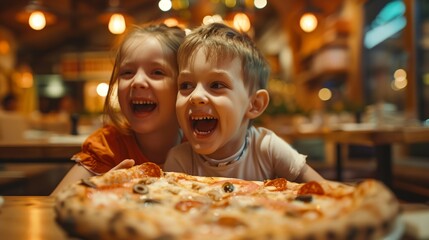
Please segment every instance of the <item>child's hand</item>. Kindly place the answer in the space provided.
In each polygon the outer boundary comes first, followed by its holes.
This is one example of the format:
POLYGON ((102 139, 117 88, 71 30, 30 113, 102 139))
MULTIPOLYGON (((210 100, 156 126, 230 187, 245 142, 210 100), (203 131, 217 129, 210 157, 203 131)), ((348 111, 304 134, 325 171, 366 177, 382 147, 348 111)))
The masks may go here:
POLYGON ((110 170, 109 172, 112 171, 120 169, 126 169, 130 168, 135 165, 135 161, 132 159, 126 159, 124 160, 110 170))

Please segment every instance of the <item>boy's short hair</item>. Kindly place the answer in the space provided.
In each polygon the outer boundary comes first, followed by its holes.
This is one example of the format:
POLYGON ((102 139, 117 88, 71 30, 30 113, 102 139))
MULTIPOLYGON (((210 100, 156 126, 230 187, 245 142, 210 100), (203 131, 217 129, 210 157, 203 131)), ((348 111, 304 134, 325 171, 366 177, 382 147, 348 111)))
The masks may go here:
POLYGON ((119 68, 124 57, 123 55, 125 51, 124 46, 126 42, 141 39, 141 37, 149 36, 157 38, 161 44, 166 54, 167 60, 174 67, 174 78, 177 79, 178 72, 177 55, 177 51, 180 45, 183 41, 185 37, 185 31, 178 27, 168 27, 166 24, 153 22, 142 25, 136 25, 126 31, 128 32, 121 37, 117 43, 115 60, 113 69, 110 80, 108 93, 105 100, 104 107, 104 114, 103 118, 104 124, 112 124, 121 132, 125 134, 130 134, 132 131, 127 120, 123 114, 118 103, 117 92, 119 68))
POLYGON ((269 70, 269 66, 264 57, 247 34, 238 31, 222 23, 211 23, 213 24, 203 25, 197 28, 190 33, 180 47, 178 53, 178 58, 179 70, 184 67, 193 62, 196 54, 199 49, 204 49, 207 61, 222 61, 226 58, 240 57, 242 63, 242 68, 244 83, 248 88, 250 94, 259 89, 265 89, 266 87, 270 72, 269 70))

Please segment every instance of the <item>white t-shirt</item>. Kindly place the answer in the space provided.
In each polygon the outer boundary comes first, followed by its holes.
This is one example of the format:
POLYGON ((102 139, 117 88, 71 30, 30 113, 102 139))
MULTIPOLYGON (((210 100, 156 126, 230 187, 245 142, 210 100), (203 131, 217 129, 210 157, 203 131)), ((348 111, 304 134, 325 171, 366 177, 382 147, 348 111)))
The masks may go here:
POLYGON ((225 160, 216 160, 216 162, 232 162, 225 165, 220 164, 217 166, 213 165, 213 161, 204 156, 195 153, 188 142, 183 143, 171 149, 164 166, 164 171, 168 171, 181 172, 193 175, 204 176, 230 177, 248 180, 257 180, 261 181, 280 177, 285 178, 290 181, 294 181, 300 173, 306 162, 306 156, 299 153, 286 142, 270 130, 261 127, 257 128, 253 126, 248 129, 247 140, 244 151, 240 151, 234 155, 225 160), (237 161, 231 161, 241 155, 237 161))

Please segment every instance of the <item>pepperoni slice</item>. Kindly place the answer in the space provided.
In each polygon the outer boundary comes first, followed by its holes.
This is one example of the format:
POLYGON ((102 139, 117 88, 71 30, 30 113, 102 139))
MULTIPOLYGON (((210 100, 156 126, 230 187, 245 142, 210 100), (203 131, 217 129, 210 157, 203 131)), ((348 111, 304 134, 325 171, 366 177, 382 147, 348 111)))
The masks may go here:
POLYGON ((269 180, 265 181, 264 184, 265 187, 272 186, 274 186, 276 189, 276 191, 283 191, 287 189, 287 180, 283 178, 275 178, 277 179, 269 180))
POLYGON ((299 195, 309 194, 322 195, 324 194, 324 191, 322 187, 319 183, 314 181, 309 181, 311 182, 306 183, 302 186, 301 187, 298 192, 299 195))
POLYGON ((195 208, 199 208, 203 206, 203 203, 198 201, 190 200, 184 200, 179 202, 175 205, 175 209, 182 212, 188 212, 190 209, 195 208))
POLYGON ((144 176, 153 177, 161 177, 162 175, 162 171, 160 167, 156 164, 151 162, 147 162, 138 166, 138 169, 142 171, 142 173, 144 176))
POLYGON ((228 227, 233 228, 242 226, 246 226, 247 224, 240 219, 237 218, 232 216, 222 216, 218 219, 217 224, 218 224, 224 227, 228 227))

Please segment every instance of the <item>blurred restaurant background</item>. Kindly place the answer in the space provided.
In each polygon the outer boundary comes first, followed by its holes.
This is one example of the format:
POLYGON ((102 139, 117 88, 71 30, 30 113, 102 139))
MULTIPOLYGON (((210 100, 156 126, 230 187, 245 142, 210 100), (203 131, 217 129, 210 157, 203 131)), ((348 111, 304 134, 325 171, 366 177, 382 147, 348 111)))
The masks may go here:
MULTIPOLYGON (((73 164, 69 159, 88 135, 102 124, 100 118, 113 63, 112 45, 128 26, 154 21, 163 21, 168 25, 176 25, 190 29, 207 22, 222 21, 249 34, 269 61, 272 70, 269 85, 271 101, 267 111, 255 122, 275 131, 302 153, 308 156, 308 162, 326 178, 336 180, 341 170, 342 181, 357 181, 362 178, 377 177, 379 154, 373 144, 356 144, 352 141, 339 142, 329 137, 336 131, 372 131, 380 129, 414 129, 416 133, 429 125, 429 1, 422 0, 178 0, 1 0, 0 5, 0 95, 2 102, 0 117, 0 195, 48 195, 73 164), (338 170, 339 152, 344 160, 338 170)), ((388 143, 388 155, 392 160, 392 189, 403 199, 428 201, 429 195, 429 140, 421 134, 388 143)))

